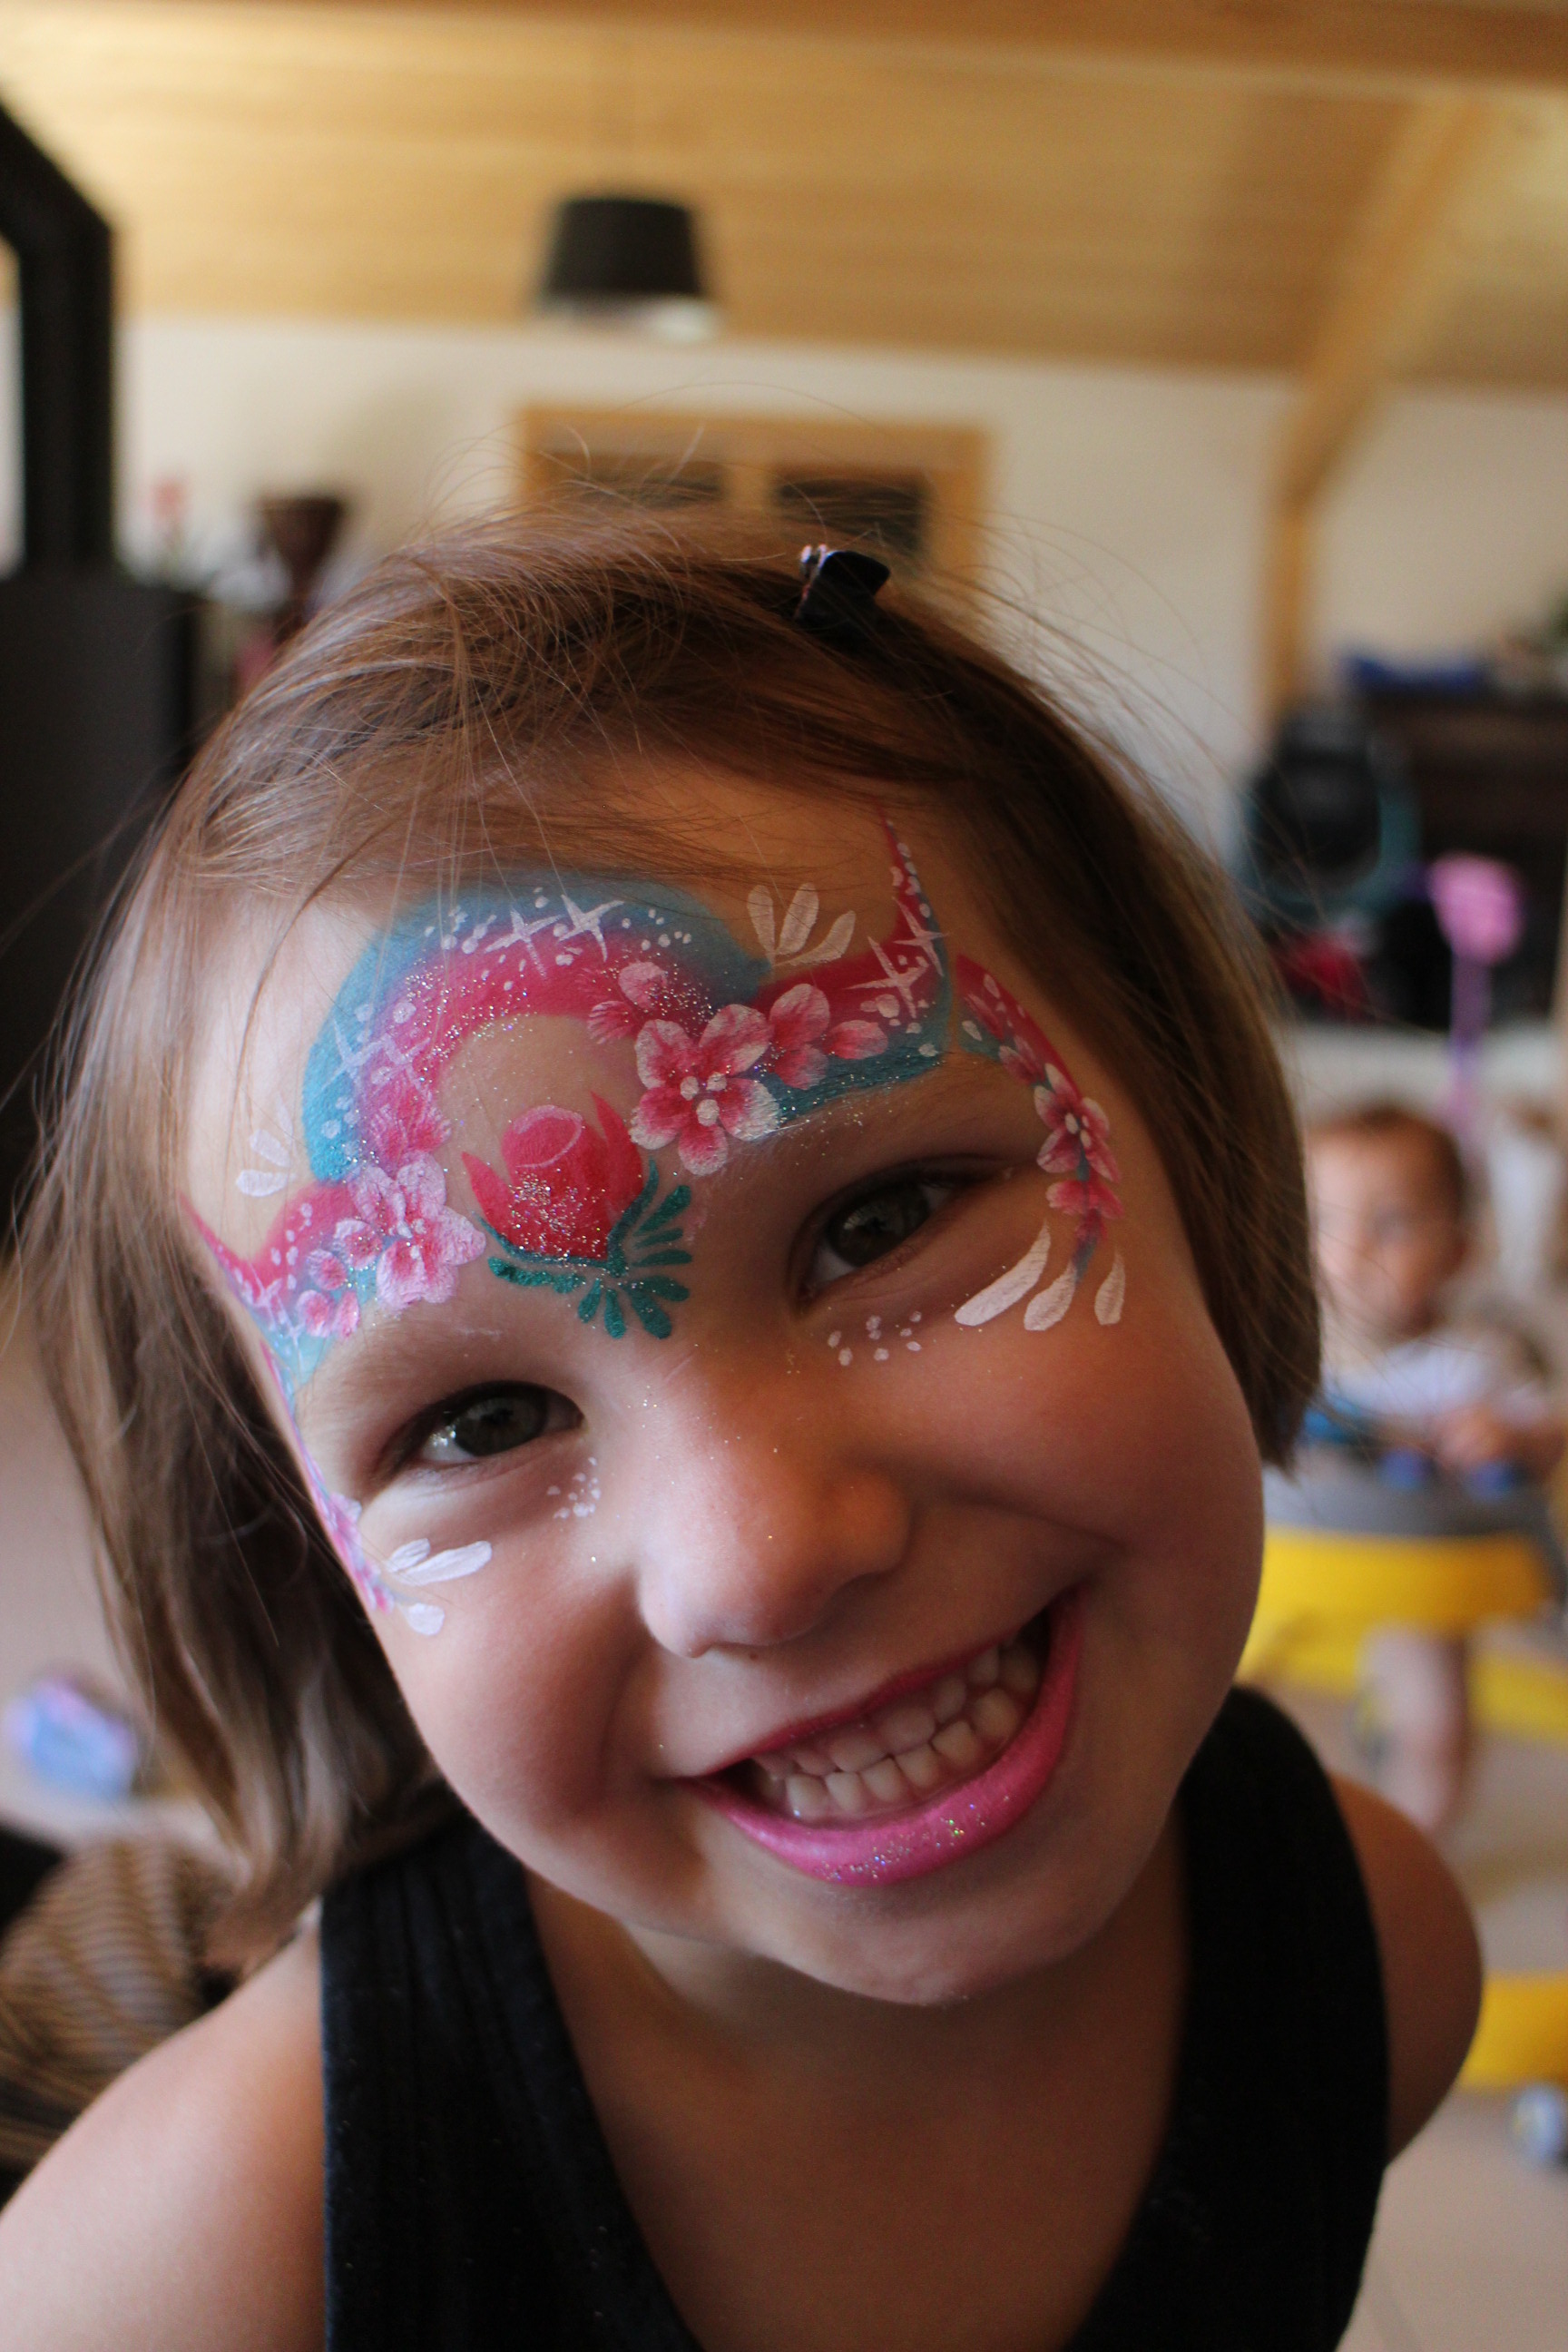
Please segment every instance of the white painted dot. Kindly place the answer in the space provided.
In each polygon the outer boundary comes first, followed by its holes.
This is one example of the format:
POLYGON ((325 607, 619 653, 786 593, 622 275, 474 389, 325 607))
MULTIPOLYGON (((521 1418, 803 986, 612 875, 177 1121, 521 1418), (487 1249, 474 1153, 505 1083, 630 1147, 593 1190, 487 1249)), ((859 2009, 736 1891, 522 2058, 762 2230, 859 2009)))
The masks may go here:
POLYGON ((839 1349, 837 1360, 840 1365, 847 1367, 853 1361, 852 1351, 848 1347, 839 1349))
POLYGON ((889 1360, 889 1349, 886 1347, 878 1347, 874 1352, 874 1361, 884 1362, 889 1360))
POLYGON ((921 1352, 921 1347, 920 1341, 910 1340, 906 1343, 906 1349, 908 1352, 921 1352))
POLYGON ((841 1343, 842 1336, 840 1330, 834 1330, 827 1335, 827 1344, 830 1349, 837 1349, 841 1343))

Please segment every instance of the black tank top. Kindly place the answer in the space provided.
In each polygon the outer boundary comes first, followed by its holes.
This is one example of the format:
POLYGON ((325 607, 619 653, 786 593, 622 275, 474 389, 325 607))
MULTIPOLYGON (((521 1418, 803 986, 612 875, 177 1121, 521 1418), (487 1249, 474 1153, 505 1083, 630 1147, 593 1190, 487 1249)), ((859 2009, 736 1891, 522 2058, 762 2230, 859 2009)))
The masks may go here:
MULTIPOLYGON (((466 1817, 416 1847, 342 1884, 326 1898, 321 1933, 326 2124, 328 2352, 698 2352, 647 2250, 619 2185, 543 1963, 520 1864, 466 1817)), ((1121 2253, 1070 2352, 1323 2352, 1341 2339, 1355 2299, 1385 2158, 1388 2068, 1380 1963, 1359 1869, 1327 1780, 1295 1728, 1258 1696, 1234 1692, 1194 1762, 1182 1792, 1192 1948, 1190 1991, 1173 2116, 1148 2190, 1121 2253)))

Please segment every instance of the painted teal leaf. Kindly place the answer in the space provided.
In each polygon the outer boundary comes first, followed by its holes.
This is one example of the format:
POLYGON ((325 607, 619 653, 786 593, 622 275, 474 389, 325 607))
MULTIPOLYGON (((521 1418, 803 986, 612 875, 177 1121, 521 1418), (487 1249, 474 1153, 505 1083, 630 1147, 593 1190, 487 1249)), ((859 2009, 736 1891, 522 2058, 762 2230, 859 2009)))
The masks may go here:
POLYGON ((635 1314, 649 1335, 661 1339, 667 1339, 671 1335, 673 1328, 669 1318, 663 1308, 651 1299, 646 1299, 639 1295, 639 1286, 632 1286, 627 1291, 635 1314))
POLYGON ((607 1334, 615 1339, 625 1336, 626 1327, 624 1312, 619 1296, 615 1290, 608 1290, 605 1299, 605 1328, 607 1334))
POLYGON ((638 1275, 626 1286, 636 1301, 637 1295, 642 1294, 676 1302, 684 1301, 689 1297, 689 1291, 685 1286, 668 1277, 655 1276, 647 1277, 638 1275))
POLYGON ((548 1287, 563 1294, 569 1294, 581 1286, 585 1277, 582 1273, 517 1263, 509 1259, 490 1258, 488 1263, 491 1272, 521 1287, 548 1287))
POLYGON ((658 1207, 652 1210, 645 1221, 646 1227, 649 1229, 679 1216, 689 1206, 692 1196, 689 1186, 683 1183, 675 1188, 658 1207))
POLYGON ((603 1281, 595 1280, 578 1304, 577 1312, 580 1319, 585 1324, 592 1323, 598 1308, 604 1290, 603 1281))
POLYGON ((681 1265, 689 1265, 692 1261, 690 1253, 686 1250, 673 1247, 647 1254, 633 1261, 634 1269, 639 1270, 644 1267, 681 1265))

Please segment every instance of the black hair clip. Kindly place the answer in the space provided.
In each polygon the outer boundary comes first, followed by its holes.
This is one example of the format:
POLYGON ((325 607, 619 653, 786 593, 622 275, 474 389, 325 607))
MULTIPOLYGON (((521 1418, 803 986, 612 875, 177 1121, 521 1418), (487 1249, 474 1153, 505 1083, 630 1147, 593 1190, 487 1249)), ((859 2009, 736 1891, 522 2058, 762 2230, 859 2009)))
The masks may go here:
POLYGON ((803 590, 792 618, 826 644, 843 649, 862 643, 870 630, 877 595, 890 576, 889 566, 868 553, 820 545, 805 547, 799 559, 803 590))

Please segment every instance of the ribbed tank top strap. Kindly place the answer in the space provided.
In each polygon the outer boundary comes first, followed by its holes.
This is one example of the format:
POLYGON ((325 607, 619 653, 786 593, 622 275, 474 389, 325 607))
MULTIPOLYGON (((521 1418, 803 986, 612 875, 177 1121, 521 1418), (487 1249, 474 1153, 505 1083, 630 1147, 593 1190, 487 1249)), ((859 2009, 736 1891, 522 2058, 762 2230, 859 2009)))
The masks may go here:
POLYGON ((520 1864, 468 1819, 332 1890, 323 1906, 321 1938, 326 2155, 327 2352, 694 2352, 627 2209, 547 1975, 520 1864))
POLYGON ((1189 1771, 1181 1799, 1192 1943, 1188 2012, 1173 2123, 1150 2189, 1121 2257, 1071 2352, 1130 2352, 1157 2341, 1163 2352, 1327 2352, 1341 2340, 1355 2302, 1387 2155, 1388 2067, 1381 1962, 1360 1869, 1329 1780, 1295 1727, 1261 1696, 1234 1691, 1189 1771))

